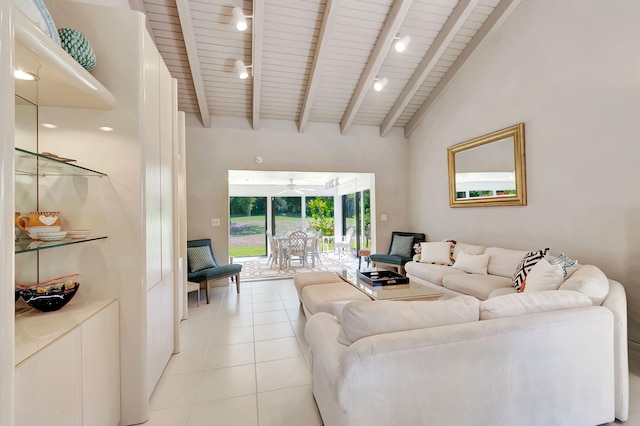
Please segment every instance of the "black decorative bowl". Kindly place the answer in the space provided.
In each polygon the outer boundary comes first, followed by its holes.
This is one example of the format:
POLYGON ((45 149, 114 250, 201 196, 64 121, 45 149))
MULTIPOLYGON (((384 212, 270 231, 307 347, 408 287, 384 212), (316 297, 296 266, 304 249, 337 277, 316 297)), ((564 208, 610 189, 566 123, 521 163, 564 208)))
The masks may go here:
POLYGON ((43 286, 32 287, 22 290, 21 296, 29 306, 43 312, 47 312, 59 310, 69 302, 74 296, 78 289, 80 284, 77 282, 66 281, 68 282, 59 283, 43 286))
POLYGON ((17 302, 20 297, 22 291, 23 290, 19 288, 15 288, 15 302, 17 302))

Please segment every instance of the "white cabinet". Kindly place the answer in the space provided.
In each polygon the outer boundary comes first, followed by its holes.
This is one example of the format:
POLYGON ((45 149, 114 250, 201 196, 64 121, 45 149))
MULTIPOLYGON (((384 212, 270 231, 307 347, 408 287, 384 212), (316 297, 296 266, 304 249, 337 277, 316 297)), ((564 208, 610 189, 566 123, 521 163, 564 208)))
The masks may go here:
POLYGON ((110 426, 117 425, 120 419, 120 384, 119 317, 118 303, 114 302, 81 325, 82 341, 82 390, 83 426, 110 426))
POLYGON ((82 371, 80 367, 81 363, 81 330, 77 328, 36 354, 17 367, 15 373, 15 426, 69 426, 82 425, 82 371))
POLYGON ((119 339, 118 302, 113 302, 70 331, 17 366, 15 372, 15 426, 81 426, 116 426, 120 420, 119 339))

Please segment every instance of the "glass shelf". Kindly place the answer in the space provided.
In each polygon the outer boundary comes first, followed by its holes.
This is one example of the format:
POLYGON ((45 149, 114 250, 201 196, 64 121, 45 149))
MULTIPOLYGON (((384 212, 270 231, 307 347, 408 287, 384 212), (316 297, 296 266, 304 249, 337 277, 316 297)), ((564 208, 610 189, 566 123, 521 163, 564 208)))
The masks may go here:
POLYGON ((15 148, 16 153, 15 158, 15 171, 16 175, 38 176, 44 177, 49 176, 96 176, 101 177, 108 176, 104 173, 96 171, 40 154, 35 153, 25 150, 19 148, 15 148))
POLYGON ((80 239, 63 238, 62 240, 48 242, 28 239, 20 239, 15 242, 15 254, 35 251, 64 246, 104 239, 106 239, 106 236, 97 236, 95 237, 91 237, 80 239))

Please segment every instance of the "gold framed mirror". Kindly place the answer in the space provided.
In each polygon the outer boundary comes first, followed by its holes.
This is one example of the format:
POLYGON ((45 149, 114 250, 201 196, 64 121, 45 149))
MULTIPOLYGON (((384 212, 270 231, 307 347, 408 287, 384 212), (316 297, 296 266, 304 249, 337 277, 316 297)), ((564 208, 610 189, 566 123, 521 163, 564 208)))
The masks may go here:
POLYGON ((451 207, 523 206, 527 204, 526 187, 524 123, 521 123, 448 147, 449 202, 451 207))

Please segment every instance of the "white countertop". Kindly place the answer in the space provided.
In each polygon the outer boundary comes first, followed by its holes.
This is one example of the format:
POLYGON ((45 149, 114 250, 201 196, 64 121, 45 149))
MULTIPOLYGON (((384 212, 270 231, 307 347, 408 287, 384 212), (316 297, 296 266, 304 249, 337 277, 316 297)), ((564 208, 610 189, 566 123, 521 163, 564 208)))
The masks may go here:
POLYGON ((108 299, 89 302, 74 298, 60 310, 52 312, 41 312, 33 310, 17 315, 15 319, 15 365, 17 366, 39 351, 78 326, 114 301, 113 299, 108 299))

